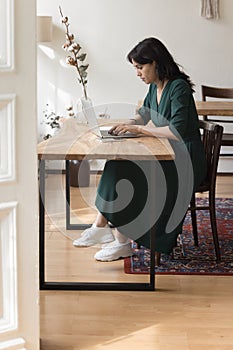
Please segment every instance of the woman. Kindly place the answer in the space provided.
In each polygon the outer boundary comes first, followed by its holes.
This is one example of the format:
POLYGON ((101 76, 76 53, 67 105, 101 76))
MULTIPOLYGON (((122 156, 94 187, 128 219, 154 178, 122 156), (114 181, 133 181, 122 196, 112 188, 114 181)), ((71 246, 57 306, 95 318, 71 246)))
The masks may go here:
POLYGON ((99 184, 96 202, 96 206, 99 212, 92 227, 84 231, 81 237, 73 242, 74 246, 80 247, 93 245, 99 243, 105 243, 100 251, 95 254, 95 260, 110 261, 133 255, 133 251, 131 247, 131 239, 135 240, 140 245, 150 247, 149 231, 151 226, 155 224, 156 232, 156 251, 169 254, 176 244, 177 237, 182 231, 182 225, 192 193, 205 177, 206 167, 204 152, 200 136, 198 118, 193 97, 193 84, 188 76, 180 68, 162 42, 155 38, 147 38, 137 44, 128 55, 128 60, 136 70, 137 75, 144 83, 149 85, 149 90, 143 104, 135 118, 112 128, 111 133, 120 134, 127 132, 153 137, 164 137, 169 139, 175 153, 175 161, 160 161, 150 162, 146 161, 132 162, 125 160, 107 161, 99 184), (133 185, 133 191, 130 201, 122 208, 116 205, 117 199, 121 198, 123 204, 133 185), (150 196, 154 201, 153 213, 148 205, 150 196), (152 163, 155 170, 155 177, 150 181, 152 163), (113 224, 116 228, 115 237, 108 223, 113 224), (124 184, 122 189, 116 188, 120 184, 124 184))

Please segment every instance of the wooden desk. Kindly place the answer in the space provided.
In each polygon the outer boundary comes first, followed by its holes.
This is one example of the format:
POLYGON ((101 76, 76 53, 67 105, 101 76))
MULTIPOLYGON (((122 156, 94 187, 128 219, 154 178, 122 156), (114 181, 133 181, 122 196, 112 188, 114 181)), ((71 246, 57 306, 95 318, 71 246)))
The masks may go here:
POLYGON ((222 101, 196 101, 196 106, 198 114, 199 115, 218 116, 233 116, 233 102, 226 101, 228 102, 222 101))
MULTIPOLYGON (((198 114, 199 115, 204 116, 208 116, 208 120, 211 122, 218 123, 232 124, 233 122, 233 101, 196 101, 196 106, 198 114)), ((232 157, 233 153, 223 153, 223 152, 219 155, 222 157, 232 157)), ((225 144, 224 143, 225 138, 224 137, 224 133, 223 135, 222 146, 231 147, 231 145, 225 144)), ((226 132, 227 137, 228 139, 230 135, 226 132)))
MULTIPOLYGON (((150 274, 150 283, 123 283, 69 282, 53 282, 45 281, 45 253, 44 249, 45 243, 45 160, 66 160, 66 193, 69 193, 69 160, 80 159, 111 159, 150 160, 169 160, 174 159, 174 153, 167 139, 160 139, 149 137, 143 137, 132 139, 123 139, 115 141, 108 141, 104 142, 100 140, 92 133, 88 130, 87 126, 79 125, 73 128, 69 128, 68 133, 66 127, 56 136, 46 141, 42 142, 38 145, 38 157, 40 162, 39 173, 39 199, 40 197, 39 210, 40 256, 40 288, 43 290, 151 290, 155 290, 155 276, 154 272, 155 266, 155 240, 154 227, 151 228, 151 251, 150 274)), ((69 201, 67 201, 67 210, 70 210, 69 205, 69 201)))
POLYGON ((150 160, 156 158, 158 160, 171 160, 175 156, 168 140, 163 138, 159 139, 152 137, 144 137, 114 140, 109 139, 101 140, 91 132, 89 131, 87 125, 79 125, 76 129, 71 131, 70 128, 68 133, 64 130, 54 137, 42 142, 38 146, 38 158, 41 160, 72 160, 93 159, 116 159, 145 160, 150 160))

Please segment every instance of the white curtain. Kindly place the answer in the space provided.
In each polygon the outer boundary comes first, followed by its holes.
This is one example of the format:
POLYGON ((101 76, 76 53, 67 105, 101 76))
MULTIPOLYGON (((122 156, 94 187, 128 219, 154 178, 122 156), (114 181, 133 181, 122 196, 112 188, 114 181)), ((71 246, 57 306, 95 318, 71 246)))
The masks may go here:
POLYGON ((202 16, 208 19, 212 19, 213 18, 218 19, 219 17, 219 0, 202 0, 201 15, 202 16))

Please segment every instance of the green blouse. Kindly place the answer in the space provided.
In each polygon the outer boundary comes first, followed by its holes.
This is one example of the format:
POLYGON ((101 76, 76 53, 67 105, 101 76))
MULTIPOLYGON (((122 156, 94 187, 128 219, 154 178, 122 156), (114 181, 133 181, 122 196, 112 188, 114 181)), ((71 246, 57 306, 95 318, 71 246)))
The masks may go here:
POLYGON ((185 144, 189 152, 192 162, 194 174, 194 188, 200 184, 204 177, 206 172, 206 163, 203 146, 201 141, 198 117, 193 96, 190 85, 182 78, 168 81, 162 93, 159 105, 157 101, 157 87, 154 83, 150 85, 148 93, 144 101, 143 107, 139 108, 139 113, 143 119, 145 124, 150 120, 158 127, 168 126, 172 132, 179 140, 181 142, 185 144))
POLYGON ((173 133, 184 140, 191 139, 199 134, 199 130, 198 117, 191 89, 188 83, 182 79, 176 79, 167 83, 162 93, 160 103, 157 102, 157 87, 154 83, 150 85, 149 91, 144 101, 144 106, 138 111, 146 123, 151 119, 155 125, 159 127, 168 125, 173 133))

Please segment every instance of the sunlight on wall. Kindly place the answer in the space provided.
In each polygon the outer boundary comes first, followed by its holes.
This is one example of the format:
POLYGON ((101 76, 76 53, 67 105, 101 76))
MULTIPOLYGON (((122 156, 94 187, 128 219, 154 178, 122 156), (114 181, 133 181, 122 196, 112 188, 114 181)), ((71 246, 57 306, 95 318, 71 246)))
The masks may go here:
POLYGON ((54 58, 55 60, 55 53, 53 49, 47 46, 40 44, 38 46, 47 57, 53 60, 54 58))

